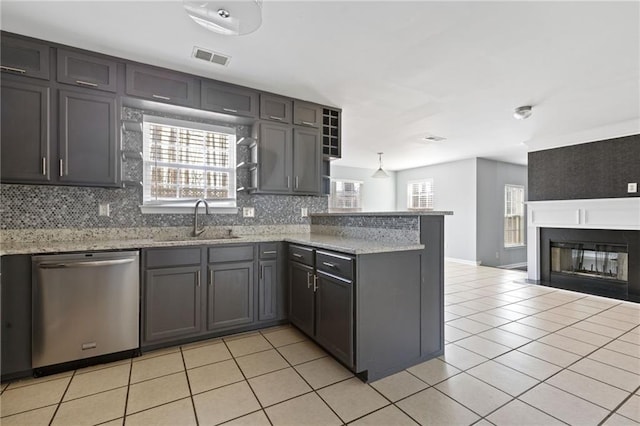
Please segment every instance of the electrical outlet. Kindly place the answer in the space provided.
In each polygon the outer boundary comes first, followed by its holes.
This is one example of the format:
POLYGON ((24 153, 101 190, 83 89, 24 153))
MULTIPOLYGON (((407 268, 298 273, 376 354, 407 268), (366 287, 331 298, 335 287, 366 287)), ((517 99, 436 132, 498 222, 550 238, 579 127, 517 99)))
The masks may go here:
POLYGON ((252 218, 255 217, 255 208, 253 207, 243 207, 243 217, 248 217, 252 218))
POLYGON ((99 203, 99 207, 98 212, 99 216, 105 216, 109 217, 110 215, 110 204, 108 203, 99 203))
POLYGON ((627 192, 630 193, 636 193, 637 191, 637 183, 628 183, 627 192))
POLYGON ((301 210, 301 217, 308 217, 308 208, 302 207, 301 210))

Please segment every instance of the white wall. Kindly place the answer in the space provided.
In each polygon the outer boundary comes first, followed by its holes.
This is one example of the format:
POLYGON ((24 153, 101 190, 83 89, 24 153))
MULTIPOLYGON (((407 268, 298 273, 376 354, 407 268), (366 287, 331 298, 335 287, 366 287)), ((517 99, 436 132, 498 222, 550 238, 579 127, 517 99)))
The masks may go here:
POLYGON ((499 266, 519 264, 527 261, 526 247, 504 248, 504 186, 508 184, 525 186, 525 201, 527 197, 527 167, 523 166, 486 159, 478 158, 477 164, 477 260, 488 266, 499 266))
POLYGON ((445 257, 474 262, 476 261, 476 158, 399 171, 396 178, 396 210, 407 210, 407 183, 412 180, 428 178, 434 178, 434 210, 453 210, 453 216, 445 216, 445 257))
POLYGON ((334 166, 332 163, 330 172, 332 178, 362 181, 363 183, 362 201, 363 205, 363 211, 371 212, 394 211, 396 204, 396 172, 388 171, 390 177, 386 179, 380 179, 371 177, 377 168, 368 169, 342 166, 334 166))

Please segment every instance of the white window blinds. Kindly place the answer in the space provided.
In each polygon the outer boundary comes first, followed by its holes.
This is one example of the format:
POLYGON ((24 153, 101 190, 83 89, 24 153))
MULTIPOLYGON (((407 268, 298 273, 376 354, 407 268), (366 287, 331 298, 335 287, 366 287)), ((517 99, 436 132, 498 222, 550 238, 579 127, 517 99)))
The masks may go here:
POLYGON ((332 180, 331 185, 331 189, 329 201, 329 209, 332 211, 362 211, 362 187, 363 183, 359 181, 336 180, 332 180))
POLYGON ((216 200, 235 203, 235 140, 234 129, 191 122, 157 117, 144 116, 144 146, 143 150, 144 166, 144 204, 168 203, 198 199, 216 200))
POLYGON ((515 185, 505 185, 504 210, 504 247, 510 247, 521 246, 525 244, 524 237, 524 228, 525 224, 524 211, 524 187, 515 185))
POLYGON ((407 205, 408 209, 434 209, 434 188, 433 179, 424 179, 426 180, 412 181, 407 184, 407 196, 408 201, 407 205))

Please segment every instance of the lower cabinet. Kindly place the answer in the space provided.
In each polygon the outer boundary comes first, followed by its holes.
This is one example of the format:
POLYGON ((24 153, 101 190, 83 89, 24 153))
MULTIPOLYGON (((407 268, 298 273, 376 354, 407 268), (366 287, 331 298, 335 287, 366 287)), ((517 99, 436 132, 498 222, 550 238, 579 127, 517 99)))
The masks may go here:
POLYGON ((253 262, 241 262, 239 263, 224 263, 209 266, 209 280, 207 300, 207 329, 213 331, 254 323, 254 282, 253 277, 254 271, 253 262))
POLYGON ((258 321, 275 320, 278 316, 277 307, 278 297, 277 299, 278 285, 278 275, 277 260, 260 260, 259 265, 258 312, 258 321))
POLYGON ((290 311, 290 321, 346 365, 353 368, 354 362, 353 336, 354 332, 354 288, 353 279, 354 259, 340 254, 312 249, 307 247, 291 245, 289 249, 289 270, 291 302, 290 311))

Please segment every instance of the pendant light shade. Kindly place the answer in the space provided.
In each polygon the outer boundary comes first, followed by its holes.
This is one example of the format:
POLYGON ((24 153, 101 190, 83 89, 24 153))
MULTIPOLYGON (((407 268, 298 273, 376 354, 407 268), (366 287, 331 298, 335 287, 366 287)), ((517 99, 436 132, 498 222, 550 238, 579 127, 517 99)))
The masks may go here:
POLYGON ((374 178, 389 178, 389 174, 384 170, 383 170, 381 157, 383 153, 382 152, 378 152, 379 158, 379 167, 376 171, 372 176, 374 178))
POLYGON ((257 30, 260 26, 262 22, 262 0, 211 1, 192 1, 184 0, 183 4, 187 13, 195 22, 211 31, 221 34, 228 35, 242 35, 251 33, 257 30))

